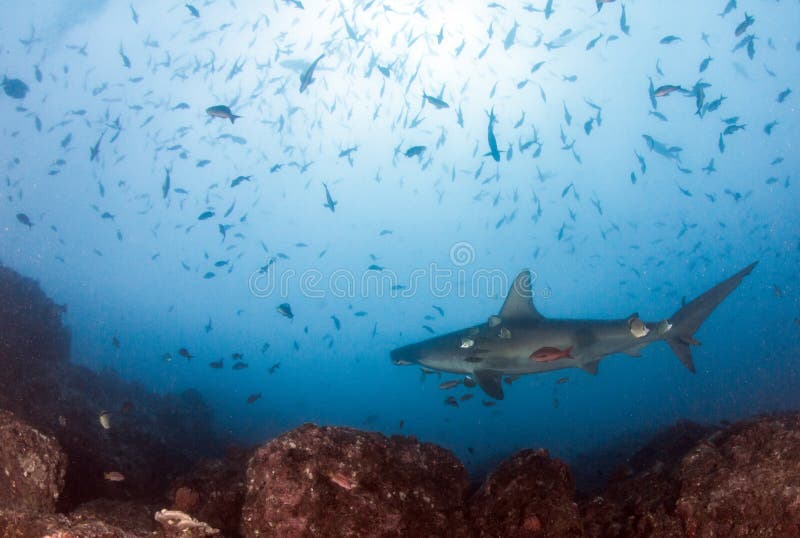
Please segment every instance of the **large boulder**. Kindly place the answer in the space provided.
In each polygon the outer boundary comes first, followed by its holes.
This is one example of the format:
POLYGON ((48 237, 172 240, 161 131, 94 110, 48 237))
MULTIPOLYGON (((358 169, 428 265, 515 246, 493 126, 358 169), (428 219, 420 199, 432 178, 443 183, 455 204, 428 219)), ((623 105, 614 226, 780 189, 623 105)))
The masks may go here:
POLYGON ((36 512, 54 512, 60 494, 63 489, 67 460, 58 442, 17 419, 12 413, 0 409, 0 507, 16 510, 36 512))
POLYGON ((675 503, 680 493, 680 485, 677 476, 681 461, 698 443, 719 429, 687 421, 680 421, 658 433, 628 459, 627 463, 617 468, 603 494, 586 501, 582 507, 585 531, 588 536, 647 537, 651 536, 684 537, 682 526, 674 514, 675 503))
POLYGON ((138 536, 147 536, 159 528, 154 516, 160 507, 158 505, 139 501, 124 501, 105 499, 97 499, 81 505, 68 514, 72 525, 102 522, 103 524, 124 530, 128 534, 138 536))
POLYGON ((102 521, 98 520, 90 520, 74 521, 68 516, 61 514, 47 514, 0 509, 0 528, 3 532, 2 536, 26 538, 56 537, 61 538, 144 538, 149 535, 131 533, 102 521))
POLYGON ((736 424, 698 444, 683 460, 679 473, 681 488, 680 496, 676 503, 676 512, 688 536, 800 536, 800 414, 768 417, 736 424))
POLYGON ((286 537, 313 536, 468 536, 463 509, 468 483, 466 470, 456 457, 448 450, 407 437, 395 436, 388 438, 380 434, 346 428, 326 427, 306 424, 277 438, 258 449, 250 461, 247 471, 247 492, 242 514, 241 533, 248 537, 269 535, 286 537))
POLYGON ((770 416, 733 424, 723 429, 682 422, 666 431, 631 459, 633 465, 622 470, 603 495, 590 500, 583 505, 584 525, 588 536, 662 536, 666 537, 701 536, 800 536, 800 413, 770 416))
POLYGON ((582 536, 582 527, 578 506, 575 500, 575 486, 568 466, 559 460, 550 458, 546 450, 521 450, 504 461, 487 478, 480 488, 469 501, 471 524, 479 537, 561 537, 582 536))

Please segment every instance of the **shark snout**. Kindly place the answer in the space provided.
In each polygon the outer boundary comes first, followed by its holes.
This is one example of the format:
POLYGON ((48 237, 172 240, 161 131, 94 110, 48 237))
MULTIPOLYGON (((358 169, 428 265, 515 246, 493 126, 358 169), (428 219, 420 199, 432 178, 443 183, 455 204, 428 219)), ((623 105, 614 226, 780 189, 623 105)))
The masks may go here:
POLYGON ((413 346, 405 346, 393 350, 389 353, 393 364, 398 365, 408 365, 415 364, 419 358, 417 353, 415 353, 413 346))

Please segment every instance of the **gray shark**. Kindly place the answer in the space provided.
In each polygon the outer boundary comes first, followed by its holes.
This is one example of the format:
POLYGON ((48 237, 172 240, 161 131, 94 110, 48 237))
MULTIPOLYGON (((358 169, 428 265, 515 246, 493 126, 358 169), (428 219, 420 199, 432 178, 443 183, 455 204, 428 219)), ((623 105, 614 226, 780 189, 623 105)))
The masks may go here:
POLYGON ((620 320, 592 320, 548 319, 541 315, 533 305, 530 272, 525 270, 517 276, 498 315, 489 317, 488 322, 396 349, 390 352, 395 365, 416 364, 441 371, 470 375, 489 396, 498 400, 503 399, 502 376, 538 373, 567 368, 579 368, 596 376, 600 360, 609 355, 620 353, 638 357, 643 348, 657 341, 665 341, 688 370, 695 372, 690 346, 700 345, 693 335, 712 312, 756 266, 756 261, 683 306, 669 318, 656 322, 644 322, 635 314, 620 320))

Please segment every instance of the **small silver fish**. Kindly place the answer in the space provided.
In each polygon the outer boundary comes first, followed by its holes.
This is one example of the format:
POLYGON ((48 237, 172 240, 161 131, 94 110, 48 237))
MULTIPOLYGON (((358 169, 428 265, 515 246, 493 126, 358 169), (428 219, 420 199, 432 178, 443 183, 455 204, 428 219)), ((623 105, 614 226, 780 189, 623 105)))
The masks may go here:
POLYGON ((633 336, 637 338, 641 338, 645 336, 649 333, 649 330, 644 323, 638 316, 636 313, 629 318, 628 322, 630 331, 633 336))
POLYGON ((99 421, 102 427, 107 430, 111 428, 111 424, 110 413, 107 411, 102 411, 99 416, 99 421))
POLYGON ((660 322, 659 323, 656 330, 658 335, 662 335, 666 333, 671 330, 672 326, 672 325, 669 321, 665 319, 660 322))
POLYGON ((475 345, 474 344, 474 340, 470 338, 466 337, 461 338, 461 342, 460 346, 462 349, 466 349, 470 348, 475 345))

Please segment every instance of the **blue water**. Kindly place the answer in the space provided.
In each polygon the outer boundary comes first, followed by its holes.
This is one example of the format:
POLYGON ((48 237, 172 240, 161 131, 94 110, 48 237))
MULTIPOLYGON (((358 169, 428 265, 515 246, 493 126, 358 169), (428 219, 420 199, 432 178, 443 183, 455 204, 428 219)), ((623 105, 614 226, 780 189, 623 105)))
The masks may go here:
POLYGON ((180 1, 13 3, 0 8, 2 75, 25 82, 27 93, 9 82, 0 96, 2 181, 0 260, 37 280, 56 302, 67 304, 74 361, 98 369, 109 367, 159 393, 196 387, 213 407, 218 430, 243 443, 257 443, 308 420, 410 435, 451 448, 475 470, 521 447, 543 447, 572 462, 615 446, 634 446, 655 430, 680 418, 715 421, 800 406, 798 276, 798 96, 800 76, 800 5, 792 1, 741 1, 722 17, 726 2, 610 2, 597 12, 594 2, 471 3, 445 2, 307 2, 208 2, 194 4, 198 18, 180 1), (596 378, 576 369, 523 377, 506 387, 506 400, 487 408, 481 392, 455 408, 442 402, 467 390, 440 391, 438 377, 391 365, 388 352, 399 346, 480 322, 497 313, 513 276, 526 267, 534 272, 534 303, 547 317, 663 319, 688 300, 755 260, 760 265, 699 329, 693 376, 662 343, 647 348, 640 359, 619 355, 603 360, 596 378), (205 113, 213 105, 225 105, 241 117, 234 123, 205 113), (682 87, 650 102, 648 81, 682 87), (300 75, 322 54, 310 85, 300 94, 300 75), (232 353, 242 353, 249 368, 234 371, 232 353), (497 139, 498 162, 490 155, 489 128, 497 139), (276 311, 282 302, 291 305, 293 320, 276 311), (420 157, 403 155, 412 146, 426 146, 420 157), (734 35, 748 14, 755 21, 738 36, 734 35), (422 94, 442 99, 450 108, 438 108, 422 94), (719 136, 728 125, 746 126, 728 135, 719 136), (330 211, 323 182, 337 205, 330 211), (224 357, 224 369, 208 367, 224 357), (477 276, 493 274, 491 286, 477 276))

